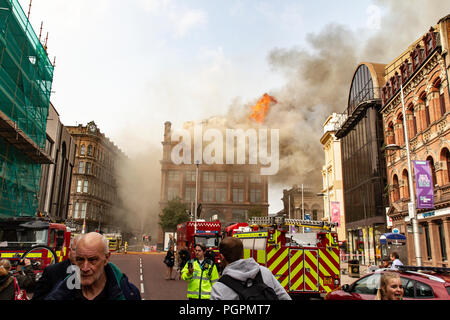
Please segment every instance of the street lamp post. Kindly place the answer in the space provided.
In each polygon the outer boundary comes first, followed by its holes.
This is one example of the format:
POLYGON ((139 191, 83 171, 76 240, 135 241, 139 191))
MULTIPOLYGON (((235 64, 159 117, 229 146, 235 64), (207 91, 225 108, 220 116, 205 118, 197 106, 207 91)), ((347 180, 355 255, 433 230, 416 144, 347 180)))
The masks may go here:
POLYGON ((199 162, 198 160, 195 162, 196 166, 196 183, 195 196, 195 200, 194 217, 194 234, 196 233, 197 229, 197 223, 196 225, 197 220, 197 216, 198 198, 198 176, 199 162))
MULTIPOLYGON (((413 184, 412 171, 410 155, 409 140, 408 131, 406 123, 406 115, 404 99, 403 88, 402 83, 400 89, 401 93, 402 110, 403 120, 403 126, 405 138, 405 143, 407 160, 410 201, 408 204, 408 213, 412 223, 413 231, 414 244, 416 260, 416 265, 421 266, 422 264, 421 251, 419 234, 419 230, 417 218, 416 207, 416 202, 413 184)), ((391 144, 385 147, 386 150, 397 150, 401 148, 397 145, 391 144)))

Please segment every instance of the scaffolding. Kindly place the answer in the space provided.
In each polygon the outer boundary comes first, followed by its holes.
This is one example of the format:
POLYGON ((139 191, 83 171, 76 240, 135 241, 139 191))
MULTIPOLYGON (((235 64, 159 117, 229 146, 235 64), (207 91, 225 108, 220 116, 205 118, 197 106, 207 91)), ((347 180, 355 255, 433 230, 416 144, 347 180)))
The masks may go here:
POLYGON ((28 19, 17 0, 0 0, 0 217, 23 216, 34 216, 38 206, 39 182, 41 171, 41 163, 51 163, 50 157, 43 151, 46 143, 46 126, 54 68, 49 59, 45 49, 36 35, 28 19))

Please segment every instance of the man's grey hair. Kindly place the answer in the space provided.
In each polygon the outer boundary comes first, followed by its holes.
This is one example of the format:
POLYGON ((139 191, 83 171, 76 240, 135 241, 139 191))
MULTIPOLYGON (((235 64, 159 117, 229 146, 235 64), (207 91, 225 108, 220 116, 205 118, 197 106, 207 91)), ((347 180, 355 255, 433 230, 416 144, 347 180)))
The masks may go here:
POLYGON ((87 236, 94 236, 100 237, 101 240, 103 244, 104 249, 104 253, 106 256, 109 252, 109 240, 103 235, 99 233, 95 232, 91 232, 87 234, 83 234, 78 238, 77 245, 78 247, 78 245, 83 238, 87 236))

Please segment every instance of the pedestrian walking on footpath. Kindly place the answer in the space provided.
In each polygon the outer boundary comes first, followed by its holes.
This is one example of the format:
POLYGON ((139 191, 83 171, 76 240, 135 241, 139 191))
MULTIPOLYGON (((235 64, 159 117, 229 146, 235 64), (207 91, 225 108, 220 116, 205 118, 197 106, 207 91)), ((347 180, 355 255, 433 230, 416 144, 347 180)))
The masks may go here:
POLYGON ((76 247, 75 262, 79 270, 79 276, 70 275, 59 283, 45 298, 45 300, 141 300, 140 292, 133 284, 129 282, 127 276, 116 266, 109 262, 110 254, 108 244, 108 240, 102 235, 96 232, 92 232, 82 236, 78 242, 76 247))
POLYGON ((166 280, 175 280, 174 276, 173 278, 172 276, 173 268, 175 263, 175 259, 174 250, 173 246, 170 246, 166 255, 163 262, 165 263, 167 267, 166 274, 166 280))
POLYGON ((211 300, 249 300, 253 299, 258 300, 291 300, 291 298, 269 269, 258 264, 253 258, 243 259, 243 244, 239 238, 229 237, 222 240, 219 246, 219 254, 224 268, 222 276, 217 283, 213 286, 211 294, 211 300))
POLYGON ((184 267, 188 262, 190 259, 190 253, 187 249, 186 246, 184 246, 179 250, 178 255, 178 262, 179 260, 177 271, 178 276, 179 274, 179 279, 181 279, 181 274, 184 267))
POLYGON ((399 274, 394 272, 386 272, 381 275, 379 287, 375 300, 403 300, 404 291, 402 283, 399 274))
POLYGON ((400 260, 397 252, 391 252, 390 257, 390 258, 392 262, 391 266, 391 270, 398 270, 398 266, 402 266, 403 264, 400 260))
POLYGON ((44 270, 41 276, 37 282, 33 295, 32 300, 42 300, 55 288, 57 284, 75 271, 75 261, 76 247, 78 242, 82 235, 77 233, 72 239, 69 248, 68 259, 58 263, 47 266, 44 270))
POLYGON ((197 244, 195 247, 195 251, 196 259, 190 261, 186 263, 182 271, 182 279, 189 282, 187 290, 187 298, 191 300, 194 299, 210 299, 211 291, 212 286, 216 283, 219 277, 216 265, 209 259, 205 257, 206 247, 202 244, 197 244))

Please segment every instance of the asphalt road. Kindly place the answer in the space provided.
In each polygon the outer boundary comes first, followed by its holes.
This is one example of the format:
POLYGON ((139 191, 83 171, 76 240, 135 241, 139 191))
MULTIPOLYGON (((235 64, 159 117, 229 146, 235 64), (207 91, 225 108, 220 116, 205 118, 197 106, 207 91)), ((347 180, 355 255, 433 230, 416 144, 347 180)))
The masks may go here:
MULTIPOLYGON (((134 254, 120 254, 112 254, 110 261, 117 265, 127 276, 132 283, 141 291, 141 297, 145 300, 187 300, 186 294, 187 288, 187 282, 180 280, 165 280, 166 270, 166 266, 162 263, 166 253, 134 254)), ((176 276, 174 271, 173 276, 176 276)))

